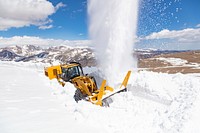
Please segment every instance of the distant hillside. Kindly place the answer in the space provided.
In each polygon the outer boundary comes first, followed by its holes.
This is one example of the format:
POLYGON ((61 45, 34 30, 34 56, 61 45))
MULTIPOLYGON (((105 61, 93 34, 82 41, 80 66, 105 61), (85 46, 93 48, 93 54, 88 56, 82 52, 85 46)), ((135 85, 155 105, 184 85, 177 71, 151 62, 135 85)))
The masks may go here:
POLYGON ((172 73, 179 73, 177 72, 184 73, 200 73, 200 50, 198 51, 184 51, 180 52, 164 53, 154 56, 150 58, 142 59, 139 60, 139 64, 138 65, 141 70, 145 70, 157 72, 172 73))
MULTIPOLYGON (((98 64, 97 63, 93 49, 89 47, 82 47, 60 46, 56 46, 43 48, 38 46, 30 45, 26 45, 22 46, 12 46, 1 48, 0 49, 0 60, 4 61, 27 62, 31 62, 35 63, 39 62, 46 63, 51 63, 56 62, 65 63, 74 61, 79 62, 84 66, 95 66, 98 64)), ((200 60, 199 62, 200 56, 199 51, 172 51, 166 50, 146 49, 139 49, 134 51, 132 55, 138 58, 138 67, 142 70, 147 70, 159 72, 175 73, 180 72, 184 73, 199 72, 199 66, 200 60), (173 64, 170 63, 170 61, 180 61, 180 59, 188 61, 187 62, 187 63, 177 66, 173 64)))
POLYGON ((85 47, 78 47, 60 46, 56 46, 52 47, 42 48, 38 46, 30 45, 26 45, 22 46, 12 46, 1 48, 0 49, 0 60, 5 61, 12 61, 21 62, 19 61, 28 62, 38 62, 49 63, 53 62, 58 61, 61 63, 64 63, 74 61, 80 62, 83 66, 92 66, 96 65, 96 63, 94 55, 92 49, 85 47))

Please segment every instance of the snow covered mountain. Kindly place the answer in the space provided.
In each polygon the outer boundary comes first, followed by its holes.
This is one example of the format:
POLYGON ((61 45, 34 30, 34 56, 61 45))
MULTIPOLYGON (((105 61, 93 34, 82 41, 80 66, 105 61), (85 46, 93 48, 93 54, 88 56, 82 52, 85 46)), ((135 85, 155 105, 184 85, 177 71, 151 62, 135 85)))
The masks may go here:
MULTIPOLYGON (((62 63, 64 63, 74 61, 79 62, 84 66, 96 66, 96 61, 93 48, 89 47, 83 47, 77 46, 73 47, 65 45, 61 46, 43 47, 41 47, 33 45, 26 45, 22 46, 10 46, 2 48, 0 48, 0 60, 5 61, 25 62, 31 62, 35 63, 38 62, 47 63, 51 63, 56 61, 62 63)), ((133 56, 137 56, 137 58, 142 59, 150 58, 157 55, 164 54, 180 52, 181 51, 156 50, 158 49, 137 49, 133 56)))
POLYGON ((37 62, 50 63, 56 61, 58 61, 62 63, 74 61, 80 62, 83 66, 93 66, 97 63, 95 63, 95 58, 93 52, 94 51, 90 48, 84 47, 78 47, 62 46, 58 46, 43 48, 38 46, 30 45, 26 45, 22 46, 11 46, 3 48, 0 48, 0 60, 5 61, 10 61, 21 62, 19 61, 28 62, 37 62))

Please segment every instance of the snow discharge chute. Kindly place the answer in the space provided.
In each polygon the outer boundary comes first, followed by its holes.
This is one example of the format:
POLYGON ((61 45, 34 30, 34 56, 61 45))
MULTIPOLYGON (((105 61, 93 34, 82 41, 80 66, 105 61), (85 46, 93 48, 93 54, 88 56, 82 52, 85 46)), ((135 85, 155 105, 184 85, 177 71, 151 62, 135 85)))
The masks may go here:
POLYGON ((120 92, 125 91, 126 91, 126 87, 128 83, 129 78, 131 73, 131 71, 128 71, 122 83, 118 89, 114 89, 106 84, 106 80, 103 80, 101 85, 100 88, 97 88, 97 86, 95 78, 86 74, 86 76, 83 72, 83 70, 81 64, 76 62, 72 62, 72 63, 61 65, 54 66, 48 67, 45 68, 45 74, 50 80, 55 79, 64 87, 66 82, 69 82, 73 84, 77 89, 74 95, 74 98, 76 102, 83 99, 97 105, 104 106, 109 106, 107 102, 107 99, 111 97, 113 95, 120 92))

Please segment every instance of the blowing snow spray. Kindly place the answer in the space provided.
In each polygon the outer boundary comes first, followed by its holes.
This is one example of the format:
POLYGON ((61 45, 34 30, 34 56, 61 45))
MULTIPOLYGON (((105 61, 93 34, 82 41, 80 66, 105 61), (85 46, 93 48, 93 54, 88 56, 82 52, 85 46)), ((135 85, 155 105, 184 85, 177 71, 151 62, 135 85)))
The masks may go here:
POLYGON ((138 0, 88 0, 88 4, 89 26, 89 32, 91 39, 95 45, 96 53, 99 65, 102 70, 102 72, 105 76, 109 83, 109 84, 113 86, 117 84, 118 79, 122 73, 126 73, 127 71, 137 67, 137 60, 133 58, 133 49, 136 36, 137 21, 138 7, 138 0))

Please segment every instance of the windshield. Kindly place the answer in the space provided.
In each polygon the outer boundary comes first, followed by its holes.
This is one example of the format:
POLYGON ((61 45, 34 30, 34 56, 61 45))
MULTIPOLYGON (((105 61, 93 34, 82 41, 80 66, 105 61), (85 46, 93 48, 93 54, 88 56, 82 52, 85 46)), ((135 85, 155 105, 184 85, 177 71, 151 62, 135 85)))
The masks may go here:
POLYGON ((79 72, 78 67, 71 67, 73 68, 68 68, 67 75, 68 73, 68 78, 70 79, 76 77, 80 75, 79 72))
POLYGON ((78 66, 74 67, 73 67, 66 69, 68 68, 63 68, 62 71, 62 75, 63 73, 62 77, 65 81, 69 81, 69 80, 74 78, 78 76, 80 76, 80 74, 78 66))

